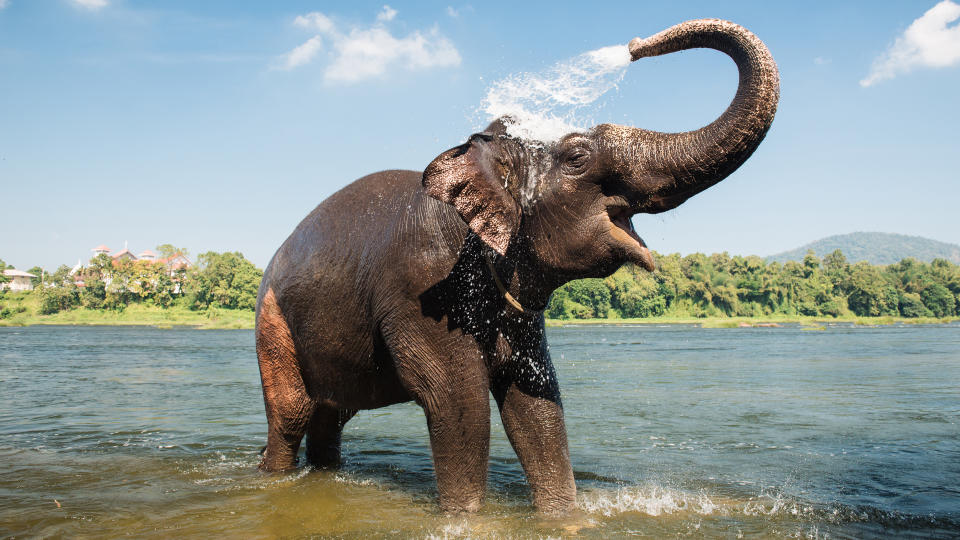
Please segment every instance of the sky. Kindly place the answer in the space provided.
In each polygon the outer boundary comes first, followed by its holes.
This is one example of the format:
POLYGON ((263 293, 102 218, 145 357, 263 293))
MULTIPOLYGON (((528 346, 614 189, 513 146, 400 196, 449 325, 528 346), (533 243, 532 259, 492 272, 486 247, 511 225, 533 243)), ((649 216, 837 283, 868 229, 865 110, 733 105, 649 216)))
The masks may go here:
MULTIPOLYGON (((829 235, 860 231, 894 232, 960 244, 960 134, 960 5, 949 1, 847 2, 594 2, 588 7, 560 2, 319 2, 72 0, 0 0, 0 259, 23 270, 38 264, 48 269, 88 259, 97 244, 139 252, 168 242, 194 253, 238 250, 262 268, 299 221, 319 202, 357 178, 384 169, 422 170, 434 157, 487 125, 481 103, 492 84, 505 78, 544 70, 585 52, 647 36, 688 19, 711 17, 733 20, 754 32, 768 45, 781 71, 781 99, 774 125, 754 155, 732 176, 667 214, 634 216, 635 227, 651 248, 662 253, 718 253, 771 255, 829 235)), ((735 64, 717 51, 693 50, 635 62, 589 114, 593 123, 612 122, 661 131, 686 131, 709 123, 726 108, 737 87, 735 64)))

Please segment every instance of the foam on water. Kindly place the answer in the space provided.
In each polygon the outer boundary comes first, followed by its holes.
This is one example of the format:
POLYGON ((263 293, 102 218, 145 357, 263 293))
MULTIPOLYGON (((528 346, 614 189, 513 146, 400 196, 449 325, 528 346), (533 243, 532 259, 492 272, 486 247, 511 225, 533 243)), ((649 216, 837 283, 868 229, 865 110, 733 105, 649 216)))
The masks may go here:
POLYGON ((631 60, 627 45, 616 45, 590 51, 558 63, 543 71, 522 73, 510 76, 495 82, 489 88, 481 106, 481 111, 488 116, 488 122, 503 116, 508 116, 513 120, 508 126, 508 134, 525 139, 547 143, 554 142, 567 133, 584 129, 583 122, 590 120, 576 117, 621 81, 631 60))
POLYGON ((695 494, 666 488, 659 486, 621 488, 613 492, 606 490, 598 490, 582 494, 578 503, 579 508, 590 514, 598 514, 609 517, 626 512, 637 512, 653 516, 683 512, 691 512, 702 515, 709 515, 718 510, 719 505, 704 493, 695 494))

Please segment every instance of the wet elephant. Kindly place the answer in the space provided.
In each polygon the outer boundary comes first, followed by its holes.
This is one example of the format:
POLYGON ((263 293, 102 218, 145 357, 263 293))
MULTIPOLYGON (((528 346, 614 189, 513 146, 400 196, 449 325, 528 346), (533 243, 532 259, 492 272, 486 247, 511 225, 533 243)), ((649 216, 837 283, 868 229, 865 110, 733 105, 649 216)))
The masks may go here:
POLYGON ((447 510, 477 510, 485 498, 490 432, 489 392, 496 400, 505 430, 530 483, 534 505, 543 512, 566 512, 574 503, 576 490, 569 455, 559 388, 545 339, 543 312, 553 290, 572 279, 607 276, 627 261, 653 271, 654 259, 630 223, 633 214, 666 212, 729 175, 753 153, 771 125, 778 101, 779 75, 769 51, 756 36, 736 24, 719 20, 694 20, 628 44, 633 60, 698 47, 714 48, 731 56, 739 70, 739 85, 731 105, 716 121, 696 131, 670 134, 610 124, 567 135, 552 144, 532 144, 509 135, 504 118, 434 159, 424 172, 389 170, 358 179, 323 202, 302 221, 279 249, 265 271, 257 302, 256 342, 268 423, 268 441, 261 467, 271 471, 291 469, 305 434, 307 461, 320 467, 339 463, 342 426, 358 411, 414 400, 423 408, 428 425, 440 503, 447 510))

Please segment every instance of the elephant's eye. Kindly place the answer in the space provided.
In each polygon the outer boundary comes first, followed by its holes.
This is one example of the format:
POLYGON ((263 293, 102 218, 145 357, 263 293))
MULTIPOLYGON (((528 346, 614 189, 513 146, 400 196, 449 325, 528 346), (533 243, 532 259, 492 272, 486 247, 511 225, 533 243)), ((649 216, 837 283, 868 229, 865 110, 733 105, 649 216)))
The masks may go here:
POLYGON ((573 148, 565 157, 563 165, 566 172, 575 174, 581 172, 589 162, 590 154, 588 150, 584 148, 573 148))

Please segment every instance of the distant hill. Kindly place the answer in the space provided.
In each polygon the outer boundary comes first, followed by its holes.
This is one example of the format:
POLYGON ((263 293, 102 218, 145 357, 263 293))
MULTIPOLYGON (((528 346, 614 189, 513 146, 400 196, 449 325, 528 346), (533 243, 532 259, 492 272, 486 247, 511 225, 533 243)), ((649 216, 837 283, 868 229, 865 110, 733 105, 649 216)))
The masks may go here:
POLYGON ((907 257, 911 257, 924 262, 929 262, 936 258, 943 258, 960 265, 960 245, 952 244, 915 236, 874 232, 857 232, 848 234, 830 236, 788 251, 767 257, 768 262, 776 261, 782 263, 789 260, 800 261, 811 248, 820 259, 837 249, 841 250, 849 262, 853 263, 865 260, 874 265, 885 265, 895 263, 907 257))

